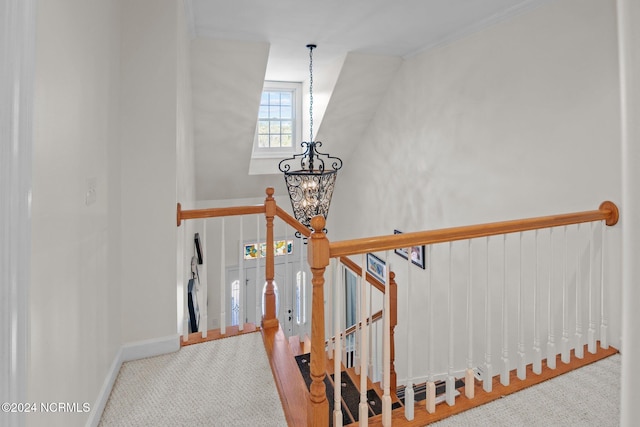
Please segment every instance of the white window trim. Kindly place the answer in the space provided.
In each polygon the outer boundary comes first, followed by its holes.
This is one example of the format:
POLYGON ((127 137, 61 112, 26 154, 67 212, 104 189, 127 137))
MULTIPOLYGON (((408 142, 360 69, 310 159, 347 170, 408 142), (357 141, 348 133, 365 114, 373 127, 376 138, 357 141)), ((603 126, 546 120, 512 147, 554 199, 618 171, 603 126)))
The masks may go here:
POLYGON ((300 151, 299 149, 302 133, 302 82, 283 82, 265 81, 261 94, 266 90, 294 90, 293 104, 294 120, 294 127, 292 147, 282 148, 264 148, 258 147, 258 117, 256 117, 256 129, 254 133, 254 140, 253 144, 252 157, 261 159, 268 158, 281 158, 288 155, 293 155, 300 151))

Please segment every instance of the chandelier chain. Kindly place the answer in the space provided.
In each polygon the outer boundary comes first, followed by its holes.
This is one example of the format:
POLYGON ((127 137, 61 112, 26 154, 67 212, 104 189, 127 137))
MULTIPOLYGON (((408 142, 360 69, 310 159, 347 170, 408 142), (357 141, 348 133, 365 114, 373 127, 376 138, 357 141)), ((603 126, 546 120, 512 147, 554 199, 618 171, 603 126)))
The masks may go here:
POLYGON ((309 142, 311 143, 313 140, 313 54, 312 54, 314 46, 310 45, 309 48, 309 55, 310 59, 309 64, 309 71, 310 75, 309 84, 310 105, 309 109, 310 119, 310 137, 309 142))

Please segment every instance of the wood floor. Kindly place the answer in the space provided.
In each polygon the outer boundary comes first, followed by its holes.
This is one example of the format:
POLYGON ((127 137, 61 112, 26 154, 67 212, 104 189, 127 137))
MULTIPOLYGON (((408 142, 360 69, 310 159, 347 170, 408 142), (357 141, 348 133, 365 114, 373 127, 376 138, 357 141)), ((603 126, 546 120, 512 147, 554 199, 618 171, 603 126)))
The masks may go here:
MULTIPOLYGON (((309 394, 293 355, 304 351, 304 346, 299 348, 286 338, 281 328, 262 329, 252 324, 246 324, 243 331, 239 331, 237 327, 228 327, 225 334, 220 334, 219 330, 208 331, 207 338, 203 339, 200 333, 190 334, 187 341, 181 341, 182 346, 204 342, 252 332, 261 331, 265 346, 288 425, 292 427, 307 427, 307 403, 309 394)), ((531 365, 527 366, 526 380, 518 379, 515 370, 510 373, 510 383, 508 387, 501 384, 497 375, 493 379, 493 388, 491 393, 485 392, 480 381, 475 383, 475 399, 466 399, 463 388, 453 407, 443 403, 438 405, 434 414, 429 414, 424 407, 424 401, 415 403, 414 420, 410 421, 405 420, 403 406, 392 412, 392 422, 394 426, 423 426, 487 403, 603 359, 617 353, 617 349, 610 347, 604 350, 598 345, 596 354, 588 353, 586 345, 583 359, 577 359, 572 350, 570 363, 566 364, 561 361, 560 355, 557 356, 556 369, 548 369, 546 361, 542 361, 542 373, 538 375, 534 374, 531 365)), ((382 426, 382 415, 370 417, 368 425, 373 427, 382 426)), ((360 377, 350 368, 347 372, 356 386, 360 384, 360 377)), ((333 373, 333 361, 327 359, 327 374, 333 373)), ((378 384, 369 383, 369 387, 382 394, 378 384)), ((393 395, 392 399, 395 403, 398 399, 393 395)))

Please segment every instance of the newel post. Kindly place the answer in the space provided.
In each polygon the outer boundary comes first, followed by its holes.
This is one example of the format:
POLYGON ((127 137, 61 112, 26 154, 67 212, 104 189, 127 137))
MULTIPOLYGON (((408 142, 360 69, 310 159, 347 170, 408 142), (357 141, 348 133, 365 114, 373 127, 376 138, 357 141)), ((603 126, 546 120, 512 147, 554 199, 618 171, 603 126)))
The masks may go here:
POLYGON ((270 187, 266 189, 267 196, 265 200, 266 232, 266 254, 265 279, 267 284, 264 297, 266 301, 264 305, 265 309, 262 320, 262 327, 266 329, 271 328, 278 327, 278 320, 276 316, 276 305, 274 287, 274 236, 273 234, 274 220, 276 213, 276 203, 273 197, 274 189, 270 187))
POLYGON ((316 216, 310 220, 313 231, 308 242, 308 260, 312 274, 312 309, 310 370, 312 381, 310 387, 309 402, 307 416, 307 426, 327 427, 329 423, 329 408, 324 381, 326 373, 324 302, 324 271, 329 264, 330 254, 329 242, 323 230, 325 226, 325 218, 321 216, 316 216))

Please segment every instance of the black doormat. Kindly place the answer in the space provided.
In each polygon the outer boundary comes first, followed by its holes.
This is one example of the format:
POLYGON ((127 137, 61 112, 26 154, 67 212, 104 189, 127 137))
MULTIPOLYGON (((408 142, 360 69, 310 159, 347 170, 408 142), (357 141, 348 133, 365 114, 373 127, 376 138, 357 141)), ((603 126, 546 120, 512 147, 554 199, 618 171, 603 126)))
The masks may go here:
MULTIPOLYGON (((360 394, 357 388, 347 373, 343 371, 341 375, 342 388, 341 389, 343 421, 346 424, 359 421, 359 412, 360 394)), ((297 363, 308 390, 312 381, 310 373, 310 367, 311 355, 307 353, 295 357, 297 363)), ((369 417, 382 414, 382 402, 379 396, 372 388, 367 391, 368 411, 369 417)), ((326 393, 329 404, 330 425, 332 425, 333 419, 334 394, 333 383, 335 378, 333 374, 329 377, 325 376, 326 393)), ((401 405, 396 401, 392 409, 399 407, 401 405)))
MULTIPOLYGON (((309 352, 295 357, 297 363, 308 390, 312 381, 310 373, 310 364, 311 358, 309 352)), ((324 380, 329 409, 329 425, 332 427, 333 425, 334 397, 334 385, 327 375, 324 380)), ((345 409, 344 402, 341 406, 341 410, 344 424, 353 422, 345 409)))

